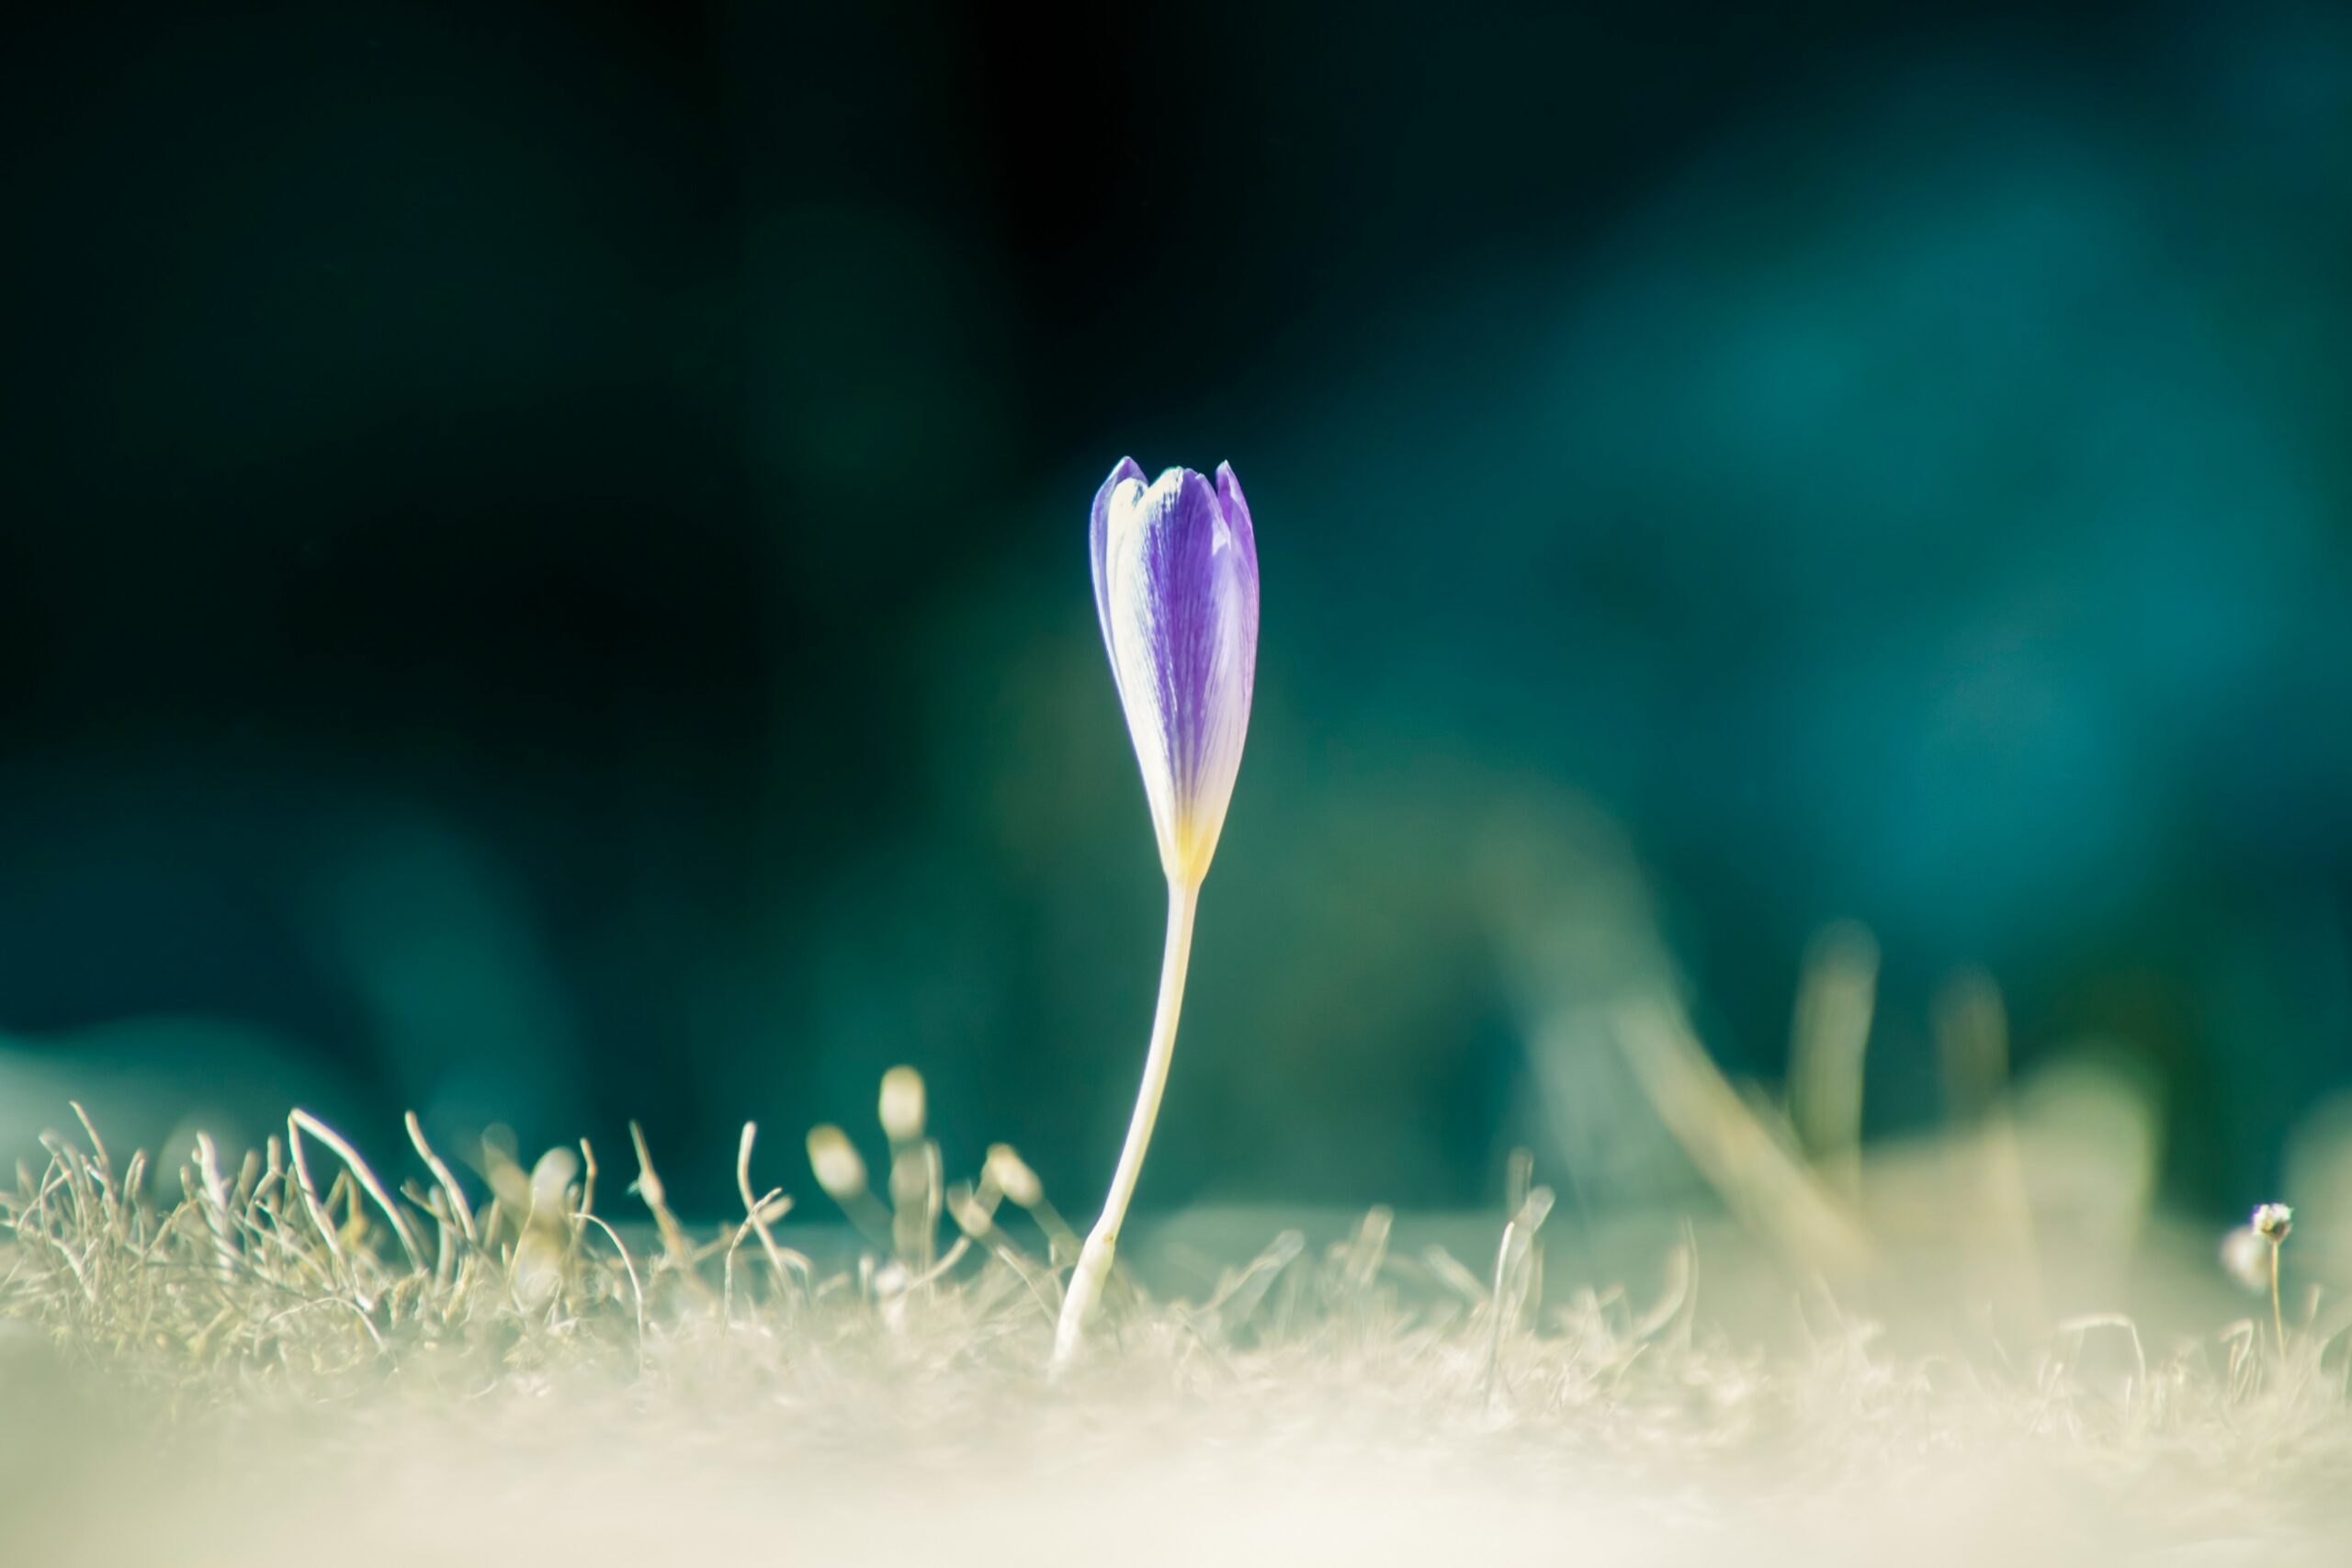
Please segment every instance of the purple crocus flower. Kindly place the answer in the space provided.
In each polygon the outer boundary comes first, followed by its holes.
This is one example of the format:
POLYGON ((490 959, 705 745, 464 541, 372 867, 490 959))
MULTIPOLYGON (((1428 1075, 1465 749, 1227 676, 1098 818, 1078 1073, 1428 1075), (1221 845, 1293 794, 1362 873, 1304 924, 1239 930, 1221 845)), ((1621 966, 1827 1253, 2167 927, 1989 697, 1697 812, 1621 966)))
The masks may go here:
POLYGON ((1057 1369, 1072 1360, 1108 1273, 1164 1089, 1180 1014, 1197 897, 1216 849, 1238 770, 1250 710, 1259 618, 1259 576, 1250 513, 1230 466, 1219 466, 1214 482, 1190 468, 1170 468, 1149 485, 1133 459, 1123 459, 1095 495, 1091 533, 1093 581, 1102 634, 1146 786, 1169 890, 1169 917, 1160 987, 1138 1097, 1106 1201, 1072 1271, 1057 1330, 1054 1360, 1057 1369))
POLYGON ((1170 468, 1150 484, 1132 457, 1116 465, 1094 498, 1091 536, 1094 586, 1102 633, 1146 785, 1165 871, 1171 881, 1198 886, 1213 857, 1238 770, 1251 704, 1260 610, 1260 583, 1250 513, 1230 465, 1219 465, 1214 482, 1191 468, 1170 468))

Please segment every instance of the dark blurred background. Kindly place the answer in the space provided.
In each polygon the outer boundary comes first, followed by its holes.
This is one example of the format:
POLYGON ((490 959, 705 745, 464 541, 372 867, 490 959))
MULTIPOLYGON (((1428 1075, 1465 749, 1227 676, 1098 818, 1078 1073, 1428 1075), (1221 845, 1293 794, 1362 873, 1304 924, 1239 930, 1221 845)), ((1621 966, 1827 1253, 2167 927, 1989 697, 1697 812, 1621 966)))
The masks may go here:
POLYGON ((1873 1135, 1932 1127, 1943 1114, 1929 1018, 1948 974, 1978 964, 2003 987, 2020 1072, 2091 1040, 2146 1063, 2162 1092, 2165 1195, 2216 1214, 2268 1195, 2286 1130, 2352 1077, 2352 16, 2320 5, 1792 5, 1037 7, 666 4, 40 7, 11 21, 0 55, 6 367, 0 400, 0 1132, 15 1147, 82 1094, 132 1141, 202 1122, 253 1137, 300 1100, 389 1153, 405 1105, 446 1133, 503 1122, 528 1146, 587 1133, 616 1165, 635 1116, 690 1207, 726 1201, 736 1128, 759 1118, 773 1179, 804 1191, 797 1133, 818 1119, 867 1126, 879 1070, 919 1065, 952 1168, 1006 1137, 1088 1213, 1123 1130, 1152 998, 1162 902, 1149 825, 1095 627, 1083 539, 1091 494, 1115 459, 1238 468, 1258 516, 1266 611, 1250 749, 1203 913, 1179 1062, 1141 1201, 1487 1201, 1510 1144, 1574 1156, 1577 1075, 1545 1074, 1526 931, 1568 908, 1567 988, 1660 964, 1728 1071, 1776 1084, 1804 944, 1836 917, 1869 925, 1884 954, 1866 1111, 1873 1135))

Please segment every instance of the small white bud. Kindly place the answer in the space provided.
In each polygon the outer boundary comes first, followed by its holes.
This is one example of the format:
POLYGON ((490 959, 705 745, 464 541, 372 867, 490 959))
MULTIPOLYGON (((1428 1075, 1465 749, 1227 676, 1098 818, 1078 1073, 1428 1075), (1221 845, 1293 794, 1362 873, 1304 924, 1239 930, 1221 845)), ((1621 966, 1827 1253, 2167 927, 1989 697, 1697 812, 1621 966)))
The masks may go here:
POLYGON ((999 1143, 990 1146, 987 1152, 984 1168, 987 1176, 1003 1194, 1023 1209, 1033 1207, 1042 1200, 1042 1184, 1034 1171, 1010 1145, 999 1143))
POLYGON ((529 1178, 532 1210, 544 1218, 560 1217, 568 1208, 566 1194, 580 1168, 579 1158, 568 1148, 558 1146, 546 1151, 535 1164, 529 1178))
POLYGON ((2233 1229, 2224 1236, 2221 1249, 2221 1260, 2224 1269, 2235 1282, 2247 1291, 2258 1293, 2267 1289, 2270 1244, 2255 1229, 2248 1225, 2233 1229))
POLYGON ((813 1127, 807 1137, 807 1147, 812 1171, 820 1187, 836 1201, 851 1201, 865 1191, 868 1183, 865 1165, 844 1132, 831 1123, 813 1127))
POLYGON ((2290 1206, 2278 1203, 2266 1203, 2254 1210, 2250 1222, 2251 1227, 2266 1239, 2275 1243, 2285 1239, 2291 1228, 2292 1212, 2290 1206))
POLYGON ((911 1066, 898 1066, 884 1073, 881 1082, 877 1116, 884 1130, 894 1145, 919 1141, 923 1134, 926 1106, 925 1087, 921 1074, 911 1066))
POLYGON ((946 1209, 960 1229, 971 1235, 981 1235, 992 1226, 994 1217, 969 1187, 959 1185, 948 1190, 945 1198, 946 1209))

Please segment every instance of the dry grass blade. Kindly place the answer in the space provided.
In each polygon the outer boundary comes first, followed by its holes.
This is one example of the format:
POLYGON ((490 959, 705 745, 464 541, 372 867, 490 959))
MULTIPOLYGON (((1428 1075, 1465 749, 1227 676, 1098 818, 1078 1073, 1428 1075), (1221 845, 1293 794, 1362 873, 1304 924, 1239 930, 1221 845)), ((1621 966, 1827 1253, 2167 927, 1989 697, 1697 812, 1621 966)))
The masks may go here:
POLYGON ((353 1146, 338 1134, 307 1111, 297 1109, 289 1115, 289 1144, 299 1154, 300 1134, 307 1132, 335 1153, 353 1178, 388 1218, 413 1268, 422 1270, 429 1267, 421 1240, 404 1212, 353 1146))
POLYGON ((1838 1280, 1858 1279, 1869 1266, 1871 1250, 1859 1223, 1766 1125, 1723 1075, 1690 1032, 1679 1010, 1658 999, 1624 1004, 1616 1014, 1617 1036, 1635 1077, 1684 1151, 1732 1209, 1762 1234, 1781 1244, 1802 1268, 1838 1280))
POLYGON ((479 1245, 479 1237, 471 1207, 454 1175, 427 1141, 422 1125, 414 1111, 404 1114, 404 1125, 413 1145, 433 1176, 440 1191, 445 1194, 451 1219, 469 1246, 479 1245))
POLYGON ((797 1277, 805 1287, 812 1272, 807 1258, 778 1246, 770 1226, 791 1208, 792 1200, 776 1188, 755 1200, 751 1181, 750 1168, 756 1134, 756 1122, 746 1122, 740 1138, 736 1168, 738 1190, 746 1212, 745 1223, 757 1235, 778 1289, 783 1288, 788 1278, 797 1277))
POLYGON ((1822 931, 1809 947, 1801 977, 1791 1043, 1790 1106, 1796 1131, 1829 1186, 1850 1203, 1861 1193, 1860 1156, 1865 1058, 1873 1017, 1879 957, 1876 941, 1860 925, 1842 923, 1822 931))

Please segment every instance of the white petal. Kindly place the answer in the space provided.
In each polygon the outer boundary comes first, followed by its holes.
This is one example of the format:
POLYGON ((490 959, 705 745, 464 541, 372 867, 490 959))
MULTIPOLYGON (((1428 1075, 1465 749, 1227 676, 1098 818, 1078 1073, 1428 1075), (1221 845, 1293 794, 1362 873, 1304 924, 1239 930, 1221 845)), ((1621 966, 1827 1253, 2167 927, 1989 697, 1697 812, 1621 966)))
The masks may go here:
POLYGON ((1147 520, 1172 502, 1184 479, 1182 468, 1170 468, 1147 491, 1138 483, 1124 484, 1113 498, 1109 511, 1106 576, 1110 649, 1115 679, 1144 781, 1164 864, 1176 864, 1176 788, 1157 661, 1158 611, 1143 560, 1147 520))

